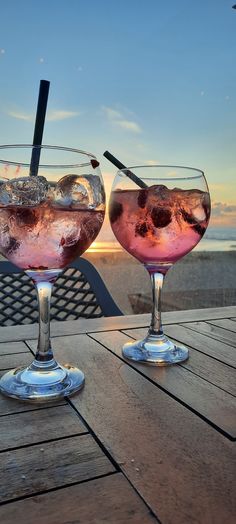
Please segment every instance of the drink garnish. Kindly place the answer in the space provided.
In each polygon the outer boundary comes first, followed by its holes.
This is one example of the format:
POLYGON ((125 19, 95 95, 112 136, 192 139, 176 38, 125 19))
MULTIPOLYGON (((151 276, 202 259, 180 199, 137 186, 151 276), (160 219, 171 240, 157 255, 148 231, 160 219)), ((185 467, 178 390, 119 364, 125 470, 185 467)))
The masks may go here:
POLYGON ((111 223, 113 223, 120 217, 123 212, 123 208, 122 204, 118 202, 114 202, 112 205, 110 215, 110 219, 111 223))
POLYGON ((172 215, 170 210, 168 209, 164 209, 160 207, 154 207, 151 212, 151 218, 153 223, 156 228, 162 228, 166 227, 170 223, 172 219, 172 215))
POLYGON ((141 236, 141 237, 145 237, 149 229, 146 223, 147 222, 142 222, 144 223, 138 224, 136 225, 135 230, 135 234, 141 236))
POLYGON ((148 190, 144 189, 143 189, 139 191, 138 198, 137 203, 138 201, 138 206, 143 209, 143 207, 144 209, 147 201, 148 194, 148 190))
POLYGON ((37 215, 33 210, 27 209, 17 209, 16 213, 16 217, 17 223, 21 224, 21 222, 23 226, 33 226, 37 224, 39 219, 37 215))
POLYGON ((206 227, 203 226, 197 223, 193 225, 193 229, 201 236, 203 236, 206 230, 206 227))
POLYGON ((192 226, 192 230, 193 228, 199 235, 203 236, 204 232, 205 234, 206 227, 205 227, 196 221, 196 219, 185 210, 181 208, 181 212, 183 217, 185 221, 186 222, 192 226))
POLYGON ((95 159, 91 159, 91 161, 90 161, 93 168, 95 169, 100 165, 98 161, 95 159))
POLYGON ((192 224, 196 224, 196 219, 191 215, 184 209, 181 209, 181 212, 184 219, 187 223, 192 224))
POLYGON ((10 237, 9 240, 6 250, 7 254, 9 254, 13 252, 18 249, 19 245, 20 247, 20 242, 15 239, 14 237, 10 237))

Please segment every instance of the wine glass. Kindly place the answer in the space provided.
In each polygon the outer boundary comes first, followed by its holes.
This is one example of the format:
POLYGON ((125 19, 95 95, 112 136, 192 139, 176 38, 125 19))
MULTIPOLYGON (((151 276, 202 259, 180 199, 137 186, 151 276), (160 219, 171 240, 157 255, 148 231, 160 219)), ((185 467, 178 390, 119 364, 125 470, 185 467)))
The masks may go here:
POLYGON ((192 250, 201 239, 207 227, 210 216, 210 199, 207 183, 203 172, 197 169, 187 167, 158 165, 149 165, 125 168, 118 171, 113 183, 109 206, 109 216, 112 229, 117 239, 126 251, 132 255, 144 265, 150 275, 152 286, 153 304, 151 322, 148 332, 144 339, 124 344, 123 355, 128 359, 161 366, 177 363, 185 360, 189 357, 187 348, 175 344, 167 338, 163 332, 161 320, 161 291, 165 274, 175 262, 192 250))
POLYGON ((31 365, 26 368, 19 368, 5 374, 0 381, 0 389, 4 394, 18 399, 38 402, 57 399, 70 395, 83 387, 84 375, 82 371, 71 365, 59 365, 54 358, 50 338, 50 298, 53 284, 63 269, 86 250, 98 235, 104 219, 105 207, 105 193, 99 163, 94 155, 73 148, 44 145, 40 146, 22 145, 1 145, 0 150, 0 253, 23 270, 32 279, 37 291, 39 307, 39 334, 37 352, 31 365))

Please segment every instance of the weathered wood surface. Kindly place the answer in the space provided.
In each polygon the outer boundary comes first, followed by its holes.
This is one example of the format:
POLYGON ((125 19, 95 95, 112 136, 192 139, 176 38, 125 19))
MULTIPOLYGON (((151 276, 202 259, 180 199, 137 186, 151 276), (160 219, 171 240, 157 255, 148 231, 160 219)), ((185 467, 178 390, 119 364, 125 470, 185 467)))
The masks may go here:
POLYGON ((63 488, 59 490, 18 501, 0 507, 0 522, 3 524, 15 524, 17 519, 17 523, 32 524, 100 524, 104 523, 111 524, 153 524, 157 523, 156 518, 152 515, 147 507, 120 472, 112 475, 69 487, 63 488))
POLYGON ((214 358, 221 362, 236 367, 236 352, 233 347, 223 343, 223 342, 209 337, 206 335, 190 329, 188 325, 184 326, 180 325, 170 325, 165 327, 165 333, 169 336, 193 348, 198 350, 202 353, 214 358))
POLYGON ((28 349, 27 345, 24 342, 20 341, 21 342, 6 342, 0 343, 0 354, 1 356, 6 355, 21 353, 24 353, 30 350, 28 349))
MULTIPOLYGON (((132 363, 132 366, 181 401, 214 424, 232 438, 236 438, 236 398, 216 386, 210 382, 191 372, 183 366, 172 366, 168 369, 161 367, 149 366, 139 363, 132 363)), ((121 357, 121 350, 124 343, 131 340, 125 334, 117 332, 100 333, 90 335, 116 354, 121 357)))
MULTIPOLYGON (((86 380, 85 388, 71 399, 69 405, 65 400, 49 406, 22 403, 0 396, 1 443, 0 448, 0 498, 4 504, 0 509, 0 523, 11 524, 17 519, 19 524, 100 524, 143 524, 154 522, 165 524, 209 524, 236 523, 235 442, 235 386, 234 377, 236 361, 234 344, 236 307, 192 311, 164 313, 163 317, 166 334, 190 347, 190 359, 178 366, 159 368, 126 362, 121 355, 121 346, 131 337, 142 336, 147 330, 151 315, 141 315, 55 323, 52 327, 54 352, 59 361, 76 363, 85 372, 86 380), (155 515, 150 513, 149 506, 155 515)), ((37 343, 37 326, 17 326, 0 329, 0 358, 2 369, 21 364, 25 358, 33 359, 28 347, 35 351, 37 343)))
MULTIPOLYGON (((157 387, 95 341, 83 335, 53 340, 57 356, 60 360, 66 350, 69 359, 81 367, 86 375, 86 386, 80 394, 71 398, 72 404, 76 407, 104 445, 120 465, 128 478, 162 522, 173 524, 173 517, 175 523, 191 522, 222 524, 222 522, 233 523, 235 519, 236 500, 232 493, 232 486, 235 480, 235 466, 234 443, 226 438, 207 423, 157 387)), ((168 374, 169 369, 163 371, 168 374)))
MULTIPOLYGON (((143 314, 139 315, 130 315, 118 317, 92 319, 79 319, 75 321, 63 321, 51 323, 51 333, 53 337, 97 331, 111 330, 144 326, 148 326, 150 322, 150 314, 143 314)), ((214 308, 183 311, 175 311, 163 313, 163 324, 169 324, 183 322, 187 322, 227 318, 236 316, 236 306, 230 306, 222 308, 214 308)), ((37 339, 38 335, 38 327, 36 323, 29 325, 13 326, 0 328, 0 342, 15 341, 30 339, 37 339)))
POLYGON ((3 373, 1 372, 4 371, 9 370, 16 367, 27 366, 31 363, 33 359, 33 354, 29 351, 27 352, 23 353, 12 354, 0 356, 0 377, 3 373))
POLYGON ((61 407, 46 408, 29 412, 21 413, 6 417, 2 417, 1 422, 0 447, 0 451, 41 442, 75 435, 88 432, 85 426, 70 406, 66 405, 61 407))
MULTIPOLYGON (((189 349, 189 359, 181 364, 182 366, 233 395, 236 396, 236 374, 235 369, 231 366, 236 365, 236 352, 234 348, 225 345, 222 349, 223 342, 216 343, 213 339, 207 339, 207 337, 184 327, 175 325, 165 327, 165 334, 169 336, 175 343, 184 343, 189 349), (211 353, 220 359, 209 357, 211 353), (224 363, 225 358, 230 366, 224 363), (212 345, 212 351, 208 349, 212 345), (204 354, 207 350, 208 354, 204 354)), ((142 329, 122 330, 123 333, 137 340, 138 339, 144 337, 146 333, 145 329, 141 328, 142 329)), ((91 336, 98 338, 97 334, 91 336)))
POLYGON ((208 335, 208 337, 212 337, 212 338, 235 347, 236 347, 236 334, 231 331, 229 331, 220 327, 215 326, 212 324, 206 322, 202 322, 198 321, 199 322, 192 322, 187 324, 183 323, 183 325, 188 327, 189 328, 198 332, 201 333, 208 335))
POLYGON ((220 319, 218 320, 209 320, 209 323, 219 327, 221 327, 227 330, 232 331, 236 333, 236 324, 233 320, 227 319, 220 319))
MULTIPOLYGON (((16 399, 6 397, 0 394, 0 418, 6 416, 15 414, 20 413, 28 412, 28 411, 32 412, 36 410, 40 410, 44 408, 42 404, 37 404, 39 405, 28 403, 22 402, 15 400, 16 399)), ((66 400, 62 399, 61 400, 53 403, 50 403, 50 408, 66 404, 66 400)), ((1 419, 0 421, 0 433, 1 431, 1 419)))
POLYGON ((43 492, 55 488, 71 484, 110 473, 115 471, 114 467, 91 436, 89 434, 76 437, 63 439, 59 442, 55 441, 37 445, 21 448, 1 454, 0 471, 1 485, 0 498, 0 502, 6 501, 28 495, 43 492))

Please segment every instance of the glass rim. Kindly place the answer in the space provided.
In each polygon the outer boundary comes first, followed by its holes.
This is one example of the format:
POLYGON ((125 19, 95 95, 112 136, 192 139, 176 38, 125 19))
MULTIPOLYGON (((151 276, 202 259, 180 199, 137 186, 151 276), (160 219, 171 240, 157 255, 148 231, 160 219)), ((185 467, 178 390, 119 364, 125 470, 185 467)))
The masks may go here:
MULTIPOLYGON (((205 179, 205 175, 203 171, 198 168, 196 168, 188 166, 184 166, 168 164, 143 164, 145 165, 128 166, 124 168, 118 170, 116 174, 118 175, 121 174, 127 176, 127 171, 131 171, 136 169, 145 168, 143 169, 150 168, 164 168, 179 169, 191 171, 196 173, 198 174, 194 174, 187 176, 175 175, 171 175, 169 174, 165 176, 161 175, 157 178, 160 180, 164 180, 187 179, 200 178, 202 175, 205 179)), ((142 176, 139 178, 146 180, 150 180, 154 177, 146 175, 148 176, 142 176)))
MULTIPOLYGON (((0 155, 2 150, 19 149, 47 149, 65 151, 71 153, 77 153, 85 156, 91 159, 97 160, 96 156, 89 152, 75 148, 71 148, 66 146, 51 145, 45 144, 40 145, 26 144, 4 144, 0 146, 0 155)), ((53 169, 58 168, 75 168, 89 166, 91 163, 91 161, 81 163, 65 164, 42 164, 40 163, 39 167, 42 168, 53 169)), ((20 165, 24 167, 30 167, 30 162, 14 161, 0 158, 0 164, 5 163, 11 165, 15 165, 19 166, 20 165)))

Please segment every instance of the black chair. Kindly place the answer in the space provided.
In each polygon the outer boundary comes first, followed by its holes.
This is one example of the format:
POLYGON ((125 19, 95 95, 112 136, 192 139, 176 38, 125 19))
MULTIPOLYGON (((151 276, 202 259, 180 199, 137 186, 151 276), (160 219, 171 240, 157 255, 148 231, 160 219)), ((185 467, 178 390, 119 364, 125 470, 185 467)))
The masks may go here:
MULTIPOLYGON (((100 275, 93 265, 87 259, 79 258, 66 268, 58 277, 53 287, 51 302, 51 320, 74 320, 81 317, 86 318, 96 318, 104 316, 119 316, 123 314, 112 298, 100 275)), ((38 307, 36 290, 30 278, 20 269, 10 262, 0 261, 0 326, 4 326, 35 323, 38 321, 38 307)))

